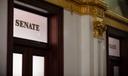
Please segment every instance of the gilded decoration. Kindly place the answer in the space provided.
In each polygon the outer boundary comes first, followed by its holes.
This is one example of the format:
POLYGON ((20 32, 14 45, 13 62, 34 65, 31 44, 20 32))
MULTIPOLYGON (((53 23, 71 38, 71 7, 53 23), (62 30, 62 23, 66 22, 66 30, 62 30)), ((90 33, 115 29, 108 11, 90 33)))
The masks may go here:
POLYGON ((105 12, 107 8, 106 5, 106 3, 104 3, 104 0, 46 0, 49 2, 55 4, 64 8, 72 12, 77 13, 81 15, 85 15, 89 14, 87 15, 92 15, 93 18, 94 16, 93 27, 93 31, 94 37, 99 38, 101 38, 103 36, 103 32, 104 33, 106 28, 105 27, 103 17, 104 19, 105 12))
POLYGON ((70 11, 72 12, 70 13, 76 13, 80 15, 91 15, 93 18, 93 31, 94 37, 98 38, 102 38, 105 31, 106 31, 106 26, 104 25, 109 25, 113 27, 115 27, 122 30, 127 31, 128 31, 128 26, 126 26, 128 23, 128 19, 121 16, 117 14, 115 14, 108 10, 107 7, 106 2, 105 4, 104 0, 46 0, 51 3, 62 7, 70 11))
POLYGON ((104 19, 96 17, 95 19, 94 17, 93 24, 93 33, 94 37, 99 39, 103 39, 104 32, 106 31, 107 27, 104 23, 104 19))
POLYGON ((62 7, 72 12, 82 15, 90 14, 91 15, 96 15, 100 17, 103 17, 104 15, 104 11, 105 11, 107 7, 106 6, 106 2, 105 4, 103 0, 46 0, 49 2, 62 7))
POLYGON ((128 19, 124 17, 109 10, 105 13, 105 16, 104 21, 105 25, 108 25, 116 28, 121 30, 126 31, 128 32, 128 25, 127 27, 128 23, 128 19))
POLYGON ((112 18, 123 23, 124 23, 128 24, 128 19, 119 14, 116 13, 110 10, 108 10, 107 12, 106 10, 105 16, 111 18, 112 18))

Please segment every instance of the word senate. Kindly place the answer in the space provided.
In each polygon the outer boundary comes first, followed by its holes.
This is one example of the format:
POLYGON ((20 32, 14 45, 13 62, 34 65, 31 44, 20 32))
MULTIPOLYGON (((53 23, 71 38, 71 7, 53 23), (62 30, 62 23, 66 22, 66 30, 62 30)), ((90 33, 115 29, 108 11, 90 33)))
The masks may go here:
POLYGON ((15 25, 20 27, 29 29, 37 31, 40 31, 40 26, 36 24, 24 21, 16 19, 16 21, 15 25))

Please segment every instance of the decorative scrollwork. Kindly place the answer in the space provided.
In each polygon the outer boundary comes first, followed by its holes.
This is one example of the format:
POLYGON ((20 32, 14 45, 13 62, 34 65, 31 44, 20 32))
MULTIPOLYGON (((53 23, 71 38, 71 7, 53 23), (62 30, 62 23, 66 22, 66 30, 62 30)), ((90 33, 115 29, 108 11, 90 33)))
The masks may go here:
POLYGON ((107 28, 106 25, 105 25, 103 20, 95 20, 94 23, 93 31, 95 39, 96 38, 103 38, 103 35, 107 28))

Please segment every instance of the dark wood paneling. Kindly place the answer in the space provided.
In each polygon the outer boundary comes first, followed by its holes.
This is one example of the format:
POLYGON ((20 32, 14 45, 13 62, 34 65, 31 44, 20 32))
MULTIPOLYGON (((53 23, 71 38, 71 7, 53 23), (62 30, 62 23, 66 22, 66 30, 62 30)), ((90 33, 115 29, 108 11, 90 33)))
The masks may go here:
POLYGON ((8 0, 8 26, 7 30, 8 28, 7 35, 7 76, 12 76, 12 56, 13 42, 13 7, 12 9, 13 5, 13 0, 8 0))
POLYGON ((121 40, 121 76, 128 76, 128 38, 125 38, 121 40))

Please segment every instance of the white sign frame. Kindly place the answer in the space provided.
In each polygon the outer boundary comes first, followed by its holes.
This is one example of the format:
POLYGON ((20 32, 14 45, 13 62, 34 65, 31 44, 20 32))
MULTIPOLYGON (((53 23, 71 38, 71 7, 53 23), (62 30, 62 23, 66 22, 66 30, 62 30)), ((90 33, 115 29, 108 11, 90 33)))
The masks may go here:
POLYGON ((48 17, 43 16, 41 15, 26 11, 27 10, 23 10, 18 8, 12 8, 14 9, 14 13, 13 26, 13 37, 24 39, 34 41, 46 43, 48 43, 48 17), (28 25, 25 25, 26 24, 28 25))
POLYGON ((120 57, 120 40, 112 37, 110 37, 108 38, 109 42, 109 55, 111 56, 120 57))

